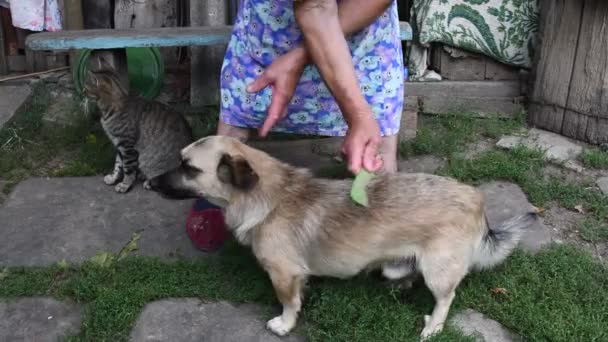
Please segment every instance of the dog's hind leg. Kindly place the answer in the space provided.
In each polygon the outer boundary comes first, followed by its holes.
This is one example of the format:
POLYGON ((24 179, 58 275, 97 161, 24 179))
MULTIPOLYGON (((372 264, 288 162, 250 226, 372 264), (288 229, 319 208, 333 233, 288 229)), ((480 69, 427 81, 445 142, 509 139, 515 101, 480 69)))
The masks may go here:
POLYGON ((467 273, 467 264, 460 258, 454 256, 454 251, 450 252, 444 252, 440 255, 426 255, 421 258, 419 263, 419 267, 424 279, 425 283, 433 294, 436 302, 432 314, 424 316, 425 324, 420 336, 424 339, 442 331, 446 319, 451 305, 455 295, 455 291, 460 282, 467 273))
POLYGON ((302 302, 302 288, 306 278, 302 276, 297 275, 275 268, 268 270, 277 296, 283 307, 282 314, 274 318, 267 322, 267 328, 279 336, 284 336, 295 327, 302 302))

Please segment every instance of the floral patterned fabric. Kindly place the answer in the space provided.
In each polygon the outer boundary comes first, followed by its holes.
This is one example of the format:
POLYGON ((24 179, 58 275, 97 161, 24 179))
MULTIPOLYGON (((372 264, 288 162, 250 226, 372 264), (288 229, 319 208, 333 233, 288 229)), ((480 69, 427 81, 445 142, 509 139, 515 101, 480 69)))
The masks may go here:
MULTIPOLYGON (((269 86, 257 94, 246 93, 246 86, 255 80, 273 60, 301 42, 302 36, 296 24, 293 11, 293 0, 241 0, 239 9, 221 71, 221 108, 220 117, 222 121, 233 126, 255 128, 261 127, 266 117, 266 112, 271 102, 271 90, 269 86)), ((368 28, 352 36, 348 40, 360 86, 378 121, 382 135, 393 135, 398 133, 403 105, 404 75, 403 55, 399 35, 399 22, 396 1, 368 28)), ((345 136, 347 126, 339 108, 314 65, 306 67, 288 109, 288 115, 272 131, 329 136, 345 136)))
POLYGON ((8 0, 13 26, 23 29, 34 31, 57 31, 62 29, 62 24, 61 15, 57 0, 8 0))
POLYGON ((412 8, 413 24, 417 33, 420 43, 425 44, 432 42, 438 42, 466 50, 481 53, 493 58, 500 62, 519 67, 527 68, 531 67, 535 35, 538 29, 538 0, 415 0, 412 8))

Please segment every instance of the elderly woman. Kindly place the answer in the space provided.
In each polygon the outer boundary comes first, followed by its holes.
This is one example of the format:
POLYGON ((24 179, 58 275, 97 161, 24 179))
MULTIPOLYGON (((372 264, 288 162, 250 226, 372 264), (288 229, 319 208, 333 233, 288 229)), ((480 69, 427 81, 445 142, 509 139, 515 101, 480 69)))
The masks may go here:
MULTIPOLYGON (((270 130, 303 134, 345 137, 342 149, 347 158, 349 168, 355 175, 363 168, 369 171, 395 172, 397 168, 397 140, 403 103, 404 72, 396 1, 391 0, 241 0, 238 15, 226 53, 221 75, 221 109, 218 134, 247 139, 255 127, 261 136, 266 136, 270 130)), ((203 200, 198 200, 188 222, 199 222, 205 227, 200 227, 193 223, 188 226, 196 245, 204 251, 213 251, 220 247, 226 235, 225 228, 217 221, 218 208, 203 200)))
POLYGON ((260 137, 271 131, 328 136, 344 136, 343 152, 347 157, 349 169, 356 174, 362 167, 370 171, 376 171, 383 167, 386 172, 396 172, 398 134, 403 103, 403 62, 396 0, 241 0, 231 40, 227 49, 221 75, 221 110, 218 134, 247 139, 252 128, 258 128, 260 137))

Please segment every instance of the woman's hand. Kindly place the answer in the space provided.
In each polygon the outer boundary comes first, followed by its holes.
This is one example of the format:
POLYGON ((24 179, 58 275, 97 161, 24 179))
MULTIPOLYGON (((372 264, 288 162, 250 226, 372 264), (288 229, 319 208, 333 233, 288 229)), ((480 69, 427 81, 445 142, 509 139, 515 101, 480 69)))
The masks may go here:
POLYGON ((367 115, 363 115, 352 121, 347 133, 343 144, 342 151, 346 156, 348 163, 348 167, 351 172, 356 175, 363 168, 370 172, 376 172, 383 166, 383 162, 378 153, 378 149, 381 142, 381 136, 378 124, 371 112, 367 115))
POLYGON ((307 56, 303 47, 298 47, 277 58, 264 72, 260 77, 248 86, 247 91, 251 93, 255 93, 260 91, 266 87, 271 85, 272 93, 272 98, 265 122, 258 132, 260 136, 265 137, 272 128, 275 125, 287 115, 287 108, 294 94, 300 78, 307 63, 307 56))

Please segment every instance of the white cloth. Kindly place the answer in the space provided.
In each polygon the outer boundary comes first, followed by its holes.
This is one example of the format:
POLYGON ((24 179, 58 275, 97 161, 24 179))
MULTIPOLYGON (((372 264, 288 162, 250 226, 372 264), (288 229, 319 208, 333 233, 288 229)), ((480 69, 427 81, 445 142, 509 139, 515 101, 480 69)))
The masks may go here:
POLYGON ((11 13, 13 26, 23 29, 34 31, 57 31, 62 29, 62 22, 59 7, 57 0, 8 0, 9 6, 11 13))

